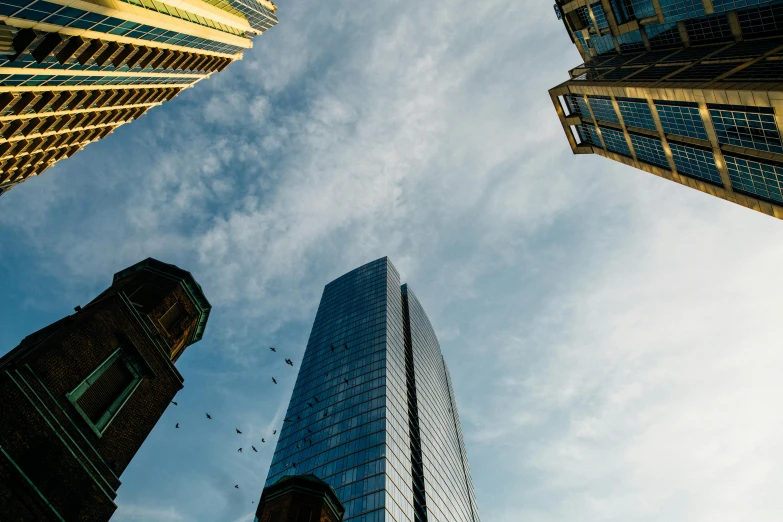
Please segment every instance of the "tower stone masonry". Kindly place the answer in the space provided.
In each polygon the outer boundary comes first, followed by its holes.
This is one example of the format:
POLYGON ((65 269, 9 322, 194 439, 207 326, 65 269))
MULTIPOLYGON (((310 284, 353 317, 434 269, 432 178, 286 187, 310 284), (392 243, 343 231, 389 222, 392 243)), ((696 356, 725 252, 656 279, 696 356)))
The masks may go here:
POLYGON ((174 364, 187 347, 202 338, 211 308, 203 292, 190 273, 175 266, 149 258, 116 274, 110 287, 78 311, 26 337, 19 345, 0 359, 0 491, 0 519, 4 522, 43 522, 108 521, 116 509, 115 501, 120 477, 177 392, 183 387, 183 378, 174 364))

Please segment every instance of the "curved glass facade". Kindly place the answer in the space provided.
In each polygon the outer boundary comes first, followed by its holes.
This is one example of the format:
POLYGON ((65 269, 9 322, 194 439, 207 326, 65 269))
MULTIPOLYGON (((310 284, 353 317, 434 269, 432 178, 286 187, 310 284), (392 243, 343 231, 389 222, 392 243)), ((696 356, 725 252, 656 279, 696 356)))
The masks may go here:
POLYGON ((285 475, 311 473, 332 485, 346 510, 344 520, 353 522, 406 521, 458 522, 479 520, 450 382, 434 332, 416 297, 400 284, 399 274, 386 257, 351 271, 325 287, 265 485, 270 485, 285 475))

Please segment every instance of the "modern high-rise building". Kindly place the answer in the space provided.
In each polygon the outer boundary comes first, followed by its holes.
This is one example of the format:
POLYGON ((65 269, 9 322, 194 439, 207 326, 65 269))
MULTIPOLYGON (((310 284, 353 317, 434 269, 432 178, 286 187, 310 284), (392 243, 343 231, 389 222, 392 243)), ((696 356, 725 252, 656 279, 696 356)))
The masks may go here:
POLYGON ((570 79, 549 92, 574 154, 595 153, 783 220, 783 22, 783 0, 558 0, 554 9, 585 62, 570 71, 570 79))
POLYGON ((269 487, 285 475, 312 474, 332 486, 345 509, 346 522, 480 522, 451 381, 436 335, 419 301, 406 285, 401 286, 398 272, 386 257, 357 268, 325 286, 266 483, 269 487))
POLYGON ((242 51, 252 46, 251 38, 276 24, 276 5, 268 0, 0 0, 0 194, 113 131, 118 126, 136 119, 151 108, 173 98, 181 91, 242 57, 242 51))
POLYGON ((183 388, 183 378, 174 364, 189 346, 202 338, 211 308, 203 292, 190 273, 175 266, 149 258, 115 274, 112 285, 84 307, 30 335, 0 359, 0 518, 4 522, 108 522, 117 508, 114 500, 121 482, 119 478, 178 391, 183 388))

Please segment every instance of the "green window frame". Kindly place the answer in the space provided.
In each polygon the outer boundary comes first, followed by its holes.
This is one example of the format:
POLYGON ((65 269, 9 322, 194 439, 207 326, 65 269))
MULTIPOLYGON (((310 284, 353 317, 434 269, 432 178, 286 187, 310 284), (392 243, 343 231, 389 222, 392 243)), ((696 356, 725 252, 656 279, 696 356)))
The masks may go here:
POLYGON ((138 359, 120 346, 107 358, 86 378, 72 391, 65 395, 97 436, 101 437, 113 420, 141 383, 146 373, 142 364, 138 359), (113 368, 115 364, 120 364, 122 369, 127 370, 131 376, 130 380, 105 409, 99 418, 91 418, 90 414, 80 405, 79 401, 104 374, 108 369, 113 368))

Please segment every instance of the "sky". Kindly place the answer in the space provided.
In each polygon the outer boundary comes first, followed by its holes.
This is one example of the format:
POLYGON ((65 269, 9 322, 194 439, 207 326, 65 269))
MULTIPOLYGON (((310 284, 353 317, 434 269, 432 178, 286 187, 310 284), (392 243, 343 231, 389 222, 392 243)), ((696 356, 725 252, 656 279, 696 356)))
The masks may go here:
POLYGON ((427 311, 451 371, 482 521, 487 522, 689 522, 782 521, 783 441, 780 314, 783 225, 780 221, 600 157, 572 155, 547 93, 581 60, 549 3, 532 1, 302 2, 279 1, 279 25, 257 38, 244 59, 0 197, 0 355, 17 345, 24 336, 72 312, 108 286, 114 273, 149 256, 191 271, 214 307, 203 340, 189 348, 177 363, 186 383, 123 475, 113 522, 250 522, 273 454, 274 442, 258 445, 259 453, 236 453, 239 427, 249 443, 279 429, 297 374, 282 359, 301 360, 324 284, 362 264, 388 255, 427 311))

